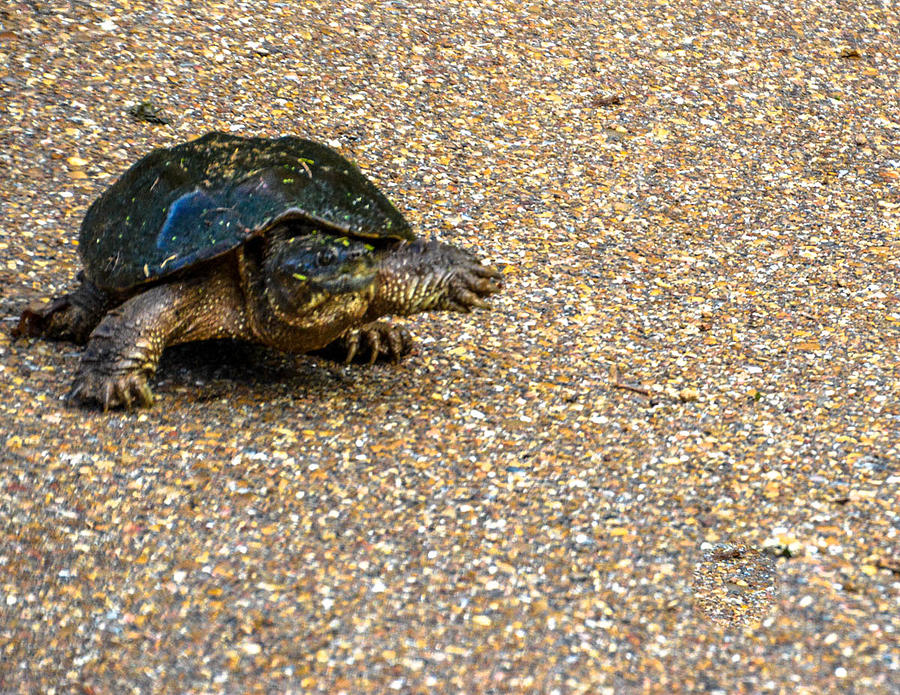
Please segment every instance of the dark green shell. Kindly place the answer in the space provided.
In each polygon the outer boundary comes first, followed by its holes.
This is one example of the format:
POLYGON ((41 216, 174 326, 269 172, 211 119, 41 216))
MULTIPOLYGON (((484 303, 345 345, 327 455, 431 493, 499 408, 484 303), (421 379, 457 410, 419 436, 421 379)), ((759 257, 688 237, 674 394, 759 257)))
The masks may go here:
POLYGON ((196 140, 170 148, 154 150, 132 166, 89 207, 80 230, 80 250, 88 277, 103 289, 120 290, 163 277, 232 250, 251 238, 262 234, 275 223, 290 218, 303 219, 339 233, 366 238, 414 239, 410 226, 390 202, 352 163, 324 145, 290 136, 277 139, 245 138, 214 132, 196 140))

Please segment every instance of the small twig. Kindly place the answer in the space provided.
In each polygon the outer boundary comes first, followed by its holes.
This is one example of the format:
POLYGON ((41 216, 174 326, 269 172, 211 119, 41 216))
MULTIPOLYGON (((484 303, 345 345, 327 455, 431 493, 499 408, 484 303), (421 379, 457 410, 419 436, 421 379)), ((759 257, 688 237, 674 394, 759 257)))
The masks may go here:
POLYGON ((641 394, 649 397, 651 395, 651 391, 647 388, 642 386, 629 384, 623 382, 615 381, 611 383, 613 387, 641 394))
POLYGON ((892 561, 880 559, 875 562, 875 567, 880 569, 884 569, 889 571, 896 575, 900 575, 900 561, 892 561))
POLYGON ((621 94, 613 93, 608 93, 595 97, 592 101, 593 106, 602 107, 620 105, 623 103, 624 99, 621 94))

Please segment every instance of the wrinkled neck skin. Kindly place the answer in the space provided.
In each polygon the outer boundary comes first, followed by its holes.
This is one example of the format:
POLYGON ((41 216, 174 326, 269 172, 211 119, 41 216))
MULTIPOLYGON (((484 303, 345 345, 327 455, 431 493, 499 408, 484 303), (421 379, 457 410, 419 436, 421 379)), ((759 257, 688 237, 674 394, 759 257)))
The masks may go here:
POLYGON ((268 343, 288 352, 306 352, 319 349, 329 344, 350 328, 364 324, 373 292, 371 288, 365 291, 336 295, 325 293, 314 293, 301 312, 287 313, 269 297, 265 297, 266 306, 256 314, 261 318, 258 324, 260 331, 265 334, 268 343))

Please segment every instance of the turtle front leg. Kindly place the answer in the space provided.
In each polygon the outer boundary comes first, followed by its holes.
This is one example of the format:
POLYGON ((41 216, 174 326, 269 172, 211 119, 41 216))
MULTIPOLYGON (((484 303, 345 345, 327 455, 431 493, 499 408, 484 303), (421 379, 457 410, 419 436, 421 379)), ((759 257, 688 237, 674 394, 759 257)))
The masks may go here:
POLYGON ((184 342, 224 337, 242 337, 240 328, 244 323, 234 315, 236 305, 228 302, 228 287, 221 283, 207 280, 165 284, 147 290, 133 297, 106 315, 90 336, 69 396, 70 400, 84 404, 101 406, 105 412, 110 408, 152 405, 153 397, 149 382, 155 373, 164 347, 184 342))
POLYGON ((164 345, 161 336, 165 331, 164 321, 157 321, 159 327, 146 325, 146 316, 139 311, 147 295, 139 295, 106 316, 91 334, 78 371, 68 398, 74 401, 102 406, 104 412, 111 408, 121 407, 128 408, 137 403, 148 408, 153 402, 153 396, 148 381, 155 373, 164 345))
POLYGON ((376 297, 370 308, 370 318, 388 314, 407 315, 425 311, 453 311, 467 313, 474 307, 489 308, 485 298, 499 291, 501 274, 495 269, 482 264, 474 254, 450 245, 434 241, 416 241, 398 248, 386 259, 379 271, 376 297))

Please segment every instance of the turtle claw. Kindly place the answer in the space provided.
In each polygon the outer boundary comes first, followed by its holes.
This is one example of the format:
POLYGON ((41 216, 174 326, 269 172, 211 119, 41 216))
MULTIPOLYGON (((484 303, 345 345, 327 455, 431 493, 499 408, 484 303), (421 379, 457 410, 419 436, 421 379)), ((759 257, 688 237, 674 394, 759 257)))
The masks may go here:
POLYGON ((114 389, 114 385, 111 381, 106 381, 103 385, 102 389, 103 395, 102 402, 103 408, 103 412, 106 413, 109 409, 110 402, 112 399, 114 389))
POLYGON ((387 322, 377 321, 346 333, 338 339, 318 352, 321 355, 348 364, 353 362, 364 363, 371 365, 380 360, 389 361, 397 361, 410 352, 413 345, 412 337, 405 328, 393 325, 387 322))
POLYGON ((501 287, 499 280, 500 274, 495 269, 477 263, 473 263, 455 274, 447 289, 446 304, 448 309, 468 314, 473 308, 490 309, 490 304, 485 301, 486 297, 499 291, 501 287))
POLYGON ((370 355, 368 362, 370 366, 374 364, 382 351, 382 344, 378 330, 367 330, 366 335, 366 342, 367 340, 370 355))
POLYGON ((102 408, 104 413, 111 409, 122 408, 129 410, 136 406, 149 407, 153 404, 153 394, 143 373, 139 372, 128 372, 116 374, 104 374, 94 370, 83 368, 77 377, 74 384, 67 397, 67 401, 87 405, 94 405, 102 408))
POLYGON ((464 288, 457 289, 455 300, 458 304, 465 304, 467 313, 473 307, 489 309, 490 305, 473 292, 464 288))
POLYGON ((369 354, 368 364, 373 364, 380 359, 387 361, 398 361, 411 351, 413 347, 413 338, 406 328, 398 326, 385 322, 375 322, 365 326, 356 332, 365 343, 369 354))
POLYGON ((359 345, 359 336, 358 332, 354 332, 347 337, 346 346, 346 355, 344 359, 344 364, 350 364, 357 353, 359 345))

